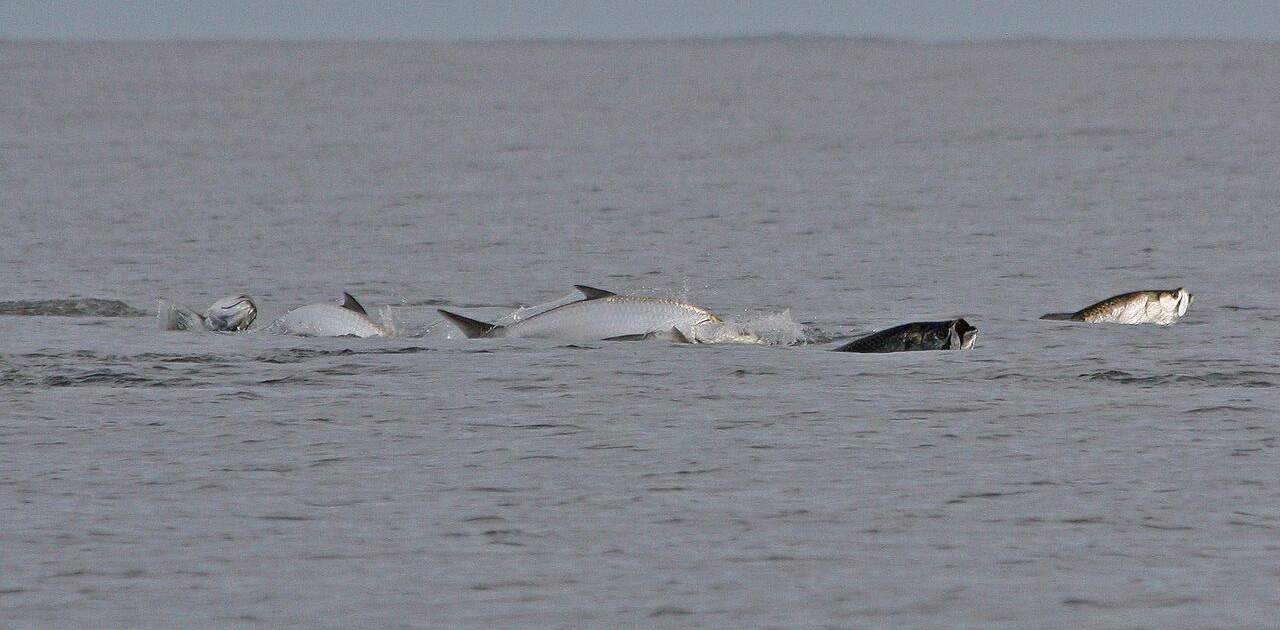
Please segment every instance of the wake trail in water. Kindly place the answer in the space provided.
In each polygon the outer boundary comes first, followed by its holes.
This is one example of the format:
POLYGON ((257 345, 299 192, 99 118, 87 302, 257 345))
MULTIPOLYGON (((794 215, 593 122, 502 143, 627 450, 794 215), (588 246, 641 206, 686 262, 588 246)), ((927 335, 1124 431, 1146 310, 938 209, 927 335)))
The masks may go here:
POLYGON ((148 317, 148 312, 137 309, 124 302, 117 300, 94 298, 69 298, 59 299, 12 301, 0 301, 0 315, 40 316, 93 317, 148 317))

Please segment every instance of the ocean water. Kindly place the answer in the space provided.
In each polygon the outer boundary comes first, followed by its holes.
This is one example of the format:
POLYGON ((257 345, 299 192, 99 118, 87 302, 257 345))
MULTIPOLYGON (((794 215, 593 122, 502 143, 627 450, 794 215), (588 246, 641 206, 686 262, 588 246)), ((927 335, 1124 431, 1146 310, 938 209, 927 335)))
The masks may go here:
POLYGON ((940 628, 1271 627, 1280 613, 1279 300, 1275 292, 1280 209, 1280 45, 1217 42, 1006 42, 949 46, 823 38, 642 43, 0 45, 0 552, 0 627, 936 627, 940 628), (574 283, 689 300, 772 336, 767 347, 466 340, 433 315, 438 306, 489 319, 568 296, 574 283), (400 336, 364 340, 160 331, 151 315, 162 298, 201 308, 223 295, 247 292, 260 304, 259 328, 292 306, 335 298, 345 289, 396 322, 400 336), (1125 291, 1183 286, 1197 295, 1188 316, 1171 327, 1074 325, 1035 319, 1125 291), (833 340, 909 321, 958 316, 979 327, 977 348, 964 352, 857 355, 828 352, 833 340))

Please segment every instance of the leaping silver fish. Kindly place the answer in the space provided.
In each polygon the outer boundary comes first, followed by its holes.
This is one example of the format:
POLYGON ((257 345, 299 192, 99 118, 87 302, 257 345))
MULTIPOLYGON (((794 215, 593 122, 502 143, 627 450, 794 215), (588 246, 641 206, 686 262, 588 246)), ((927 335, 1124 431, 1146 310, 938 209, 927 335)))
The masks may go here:
POLYGON ((388 330, 384 326, 374 323, 369 317, 363 306, 349 293, 344 292, 342 303, 326 302, 306 305, 289 311, 269 325, 266 330, 271 333, 321 337, 353 336, 362 338, 388 336, 388 330))
POLYGON ((636 340, 662 338, 685 343, 762 343, 755 334, 735 330, 705 308, 673 300, 653 297, 619 295, 606 290, 580 285, 574 286, 584 295, 584 299, 561 305, 506 326, 493 324, 469 318, 444 310, 438 312, 455 325, 469 338, 523 337, 580 340, 636 340))
POLYGON ((1136 291, 1115 296, 1089 306, 1073 313, 1052 313, 1044 315, 1039 319, 1048 320, 1064 320, 1097 323, 1139 324, 1150 323, 1161 325, 1169 325, 1184 315, 1195 297, 1184 288, 1180 287, 1173 290, 1158 290, 1136 291))

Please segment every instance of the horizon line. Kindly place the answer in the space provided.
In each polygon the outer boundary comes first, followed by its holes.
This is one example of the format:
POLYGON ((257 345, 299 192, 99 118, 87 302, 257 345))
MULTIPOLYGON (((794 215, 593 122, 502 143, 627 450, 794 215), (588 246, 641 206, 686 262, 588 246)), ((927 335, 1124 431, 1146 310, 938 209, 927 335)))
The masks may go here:
POLYGON ((0 44, 108 44, 131 45, 168 44, 293 44, 300 45, 341 44, 597 44, 725 43, 759 41, 837 41, 855 43, 875 43, 932 46, 1033 43, 1096 44, 1117 43, 1211 43, 1280 44, 1280 37, 1273 38, 1177 35, 1144 36, 1140 35, 1112 36, 1015 35, 986 37, 937 39, 876 34, 854 35, 842 34, 777 32, 771 33, 708 35, 650 35, 616 37, 567 35, 470 37, 463 38, 330 36, 310 37, 250 37, 196 36, 117 38, 31 37, 0 37, 0 44))

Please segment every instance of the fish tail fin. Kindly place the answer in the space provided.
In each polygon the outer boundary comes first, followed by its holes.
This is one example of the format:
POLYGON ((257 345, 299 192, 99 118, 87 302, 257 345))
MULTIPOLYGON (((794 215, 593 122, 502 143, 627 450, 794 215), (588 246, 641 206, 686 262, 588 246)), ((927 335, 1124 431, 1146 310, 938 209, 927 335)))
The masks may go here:
POLYGON ((1049 313, 1040 317, 1039 319, 1044 320, 1073 320, 1075 313, 1049 313))
POLYGON ((495 336, 499 336, 493 333, 503 331, 505 327, 465 317, 442 309, 438 309, 439 313, 460 329, 467 338, 474 338, 495 336))

